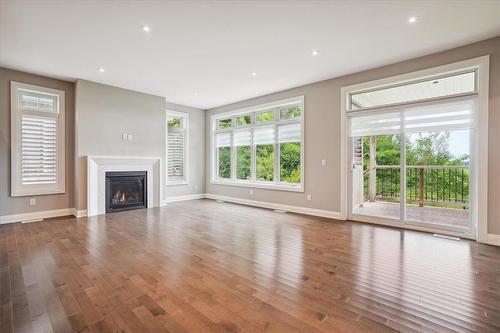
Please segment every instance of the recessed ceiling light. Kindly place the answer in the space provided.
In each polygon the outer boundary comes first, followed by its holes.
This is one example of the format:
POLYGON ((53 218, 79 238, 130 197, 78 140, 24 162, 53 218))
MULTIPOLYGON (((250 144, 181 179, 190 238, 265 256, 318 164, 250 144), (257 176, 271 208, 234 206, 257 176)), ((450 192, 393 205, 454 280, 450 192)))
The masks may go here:
POLYGON ((195 91, 194 96, 198 96, 198 92, 196 92, 195 91))
POLYGON ((320 53, 316 50, 313 50, 312 53, 313 56, 316 56, 320 53))
POLYGON ((417 17, 415 16, 413 16, 409 18, 408 21, 410 23, 415 23, 417 21, 417 17))
POLYGON ((97 69, 98 72, 103 73, 105 71, 104 68, 101 67, 97 69))
POLYGON ((147 33, 149 33, 151 30, 151 28, 147 25, 142 25, 142 30, 147 33))
POLYGON ((256 72, 252 72, 251 74, 252 76, 256 76, 258 74, 256 72))

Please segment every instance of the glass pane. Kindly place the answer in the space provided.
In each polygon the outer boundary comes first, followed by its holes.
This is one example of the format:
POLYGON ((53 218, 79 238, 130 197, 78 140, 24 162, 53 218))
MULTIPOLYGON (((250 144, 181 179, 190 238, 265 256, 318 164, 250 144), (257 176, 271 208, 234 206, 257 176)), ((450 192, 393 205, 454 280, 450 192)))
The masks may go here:
POLYGON ((237 179, 242 180, 251 180, 251 146, 240 146, 236 148, 236 175, 237 179))
POLYGON ((383 217, 396 219, 400 218, 400 135, 380 135, 378 136, 371 136, 357 137, 352 139, 352 158, 353 162, 352 171, 353 205, 353 213, 379 217, 383 217))
POLYGON ((280 117, 280 119, 291 119, 295 118, 300 117, 301 113, 301 108, 298 106, 289 106, 291 107, 281 108, 279 109, 280 117))
POLYGON ((276 115, 275 111, 269 111, 265 112, 261 112, 256 114, 256 122, 260 123, 265 122, 270 122, 275 121, 276 115))
POLYGON ((218 174, 219 178, 224 178, 226 179, 231 178, 231 147, 219 147, 218 150, 218 174))
POLYGON ((183 118, 181 117, 169 117, 167 120, 168 127, 171 128, 182 128, 183 126, 183 118))
POLYGON ((239 126, 244 126, 251 125, 251 115, 246 115, 242 116, 238 116, 236 119, 236 125, 239 126))
POLYGON ((406 135, 406 220, 429 223, 438 227, 442 225, 467 229, 470 225, 469 220, 470 209, 469 202, 470 130, 458 130, 454 131, 446 131, 424 132, 406 135))
POLYGON ((354 110, 384 105, 414 101, 431 98, 447 96, 463 93, 472 92, 475 90, 475 72, 466 73, 438 79, 431 79, 421 82, 411 83, 365 92, 356 93, 351 95, 351 105, 350 110, 354 110))
POLYGON ((228 119, 222 119, 218 120, 218 128, 221 129, 230 128, 232 123, 232 119, 230 118, 226 118, 228 119))
POLYGON ((263 145, 256 145, 256 176, 258 181, 274 181, 274 157, 275 159, 274 144, 267 144, 263 145))
POLYGON ((20 95, 19 93, 20 101, 20 107, 26 110, 31 110, 47 112, 58 112, 58 97, 56 96, 42 93, 38 93, 33 91, 20 90, 20 95))
POLYGON ((300 178, 301 174, 300 170, 301 164, 300 157, 301 159, 301 147, 299 142, 295 142, 291 143, 284 143, 280 144, 280 181, 287 183, 300 183, 300 178))

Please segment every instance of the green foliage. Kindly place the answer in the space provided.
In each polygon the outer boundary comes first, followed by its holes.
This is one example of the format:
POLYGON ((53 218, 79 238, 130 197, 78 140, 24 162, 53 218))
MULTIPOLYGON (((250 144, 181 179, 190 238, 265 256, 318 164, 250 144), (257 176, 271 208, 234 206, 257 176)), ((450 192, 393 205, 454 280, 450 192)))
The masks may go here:
POLYGON ((242 180, 246 180, 250 179, 251 175, 251 146, 241 146, 236 148, 236 157, 237 161, 236 168, 236 178, 242 180))
POLYGON ((257 180, 262 181, 274 181, 274 144, 269 144, 267 145, 256 145, 256 174, 257 180))
POLYGON ((298 117, 300 117, 301 113, 301 108, 297 106, 290 106, 292 107, 282 108, 279 110, 280 114, 280 119, 290 119, 298 117))
POLYGON ((300 183, 300 143, 284 143, 280 145, 280 179, 282 182, 295 183, 300 183))
POLYGON ((218 127, 221 129, 230 128, 232 123, 232 119, 230 118, 226 118, 228 119, 222 119, 218 121, 218 127))
POLYGON ((256 113, 256 122, 261 122, 274 121, 276 116, 275 112, 274 111, 270 111, 266 112, 256 113))
POLYGON ((239 126, 244 126, 251 125, 251 119, 252 119, 250 115, 244 115, 236 118, 236 125, 239 126))
POLYGON ((182 126, 182 118, 180 117, 174 117, 176 118, 171 118, 167 120, 167 126, 170 128, 181 128, 182 126))
MULTIPOLYGON (((420 173, 419 168, 414 168, 410 166, 460 166, 468 164, 469 156, 465 155, 454 158, 449 149, 450 132, 432 132, 424 134, 420 133, 406 136, 406 163, 407 167, 406 182, 406 196, 409 203, 418 202, 420 191, 420 173)), ((424 198, 426 205, 431 204, 440 206, 453 207, 458 205, 453 203, 442 203, 455 201, 468 203, 469 195, 469 170, 443 169, 445 170, 424 169, 424 198)), ((400 166, 400 135, 382 135, 376 137, 376 166, 391 165, 400 166)), ((388 199, 399 196, 400 173, 398 169, 377 169, 377 180, 376 191, 378 196, 388 199)), ((370 137, 362 137, 363 149, 363 162, 364 172, 370 168, 370 160, 369 155, 370 137)), ((365 172, 364 183, 366 197, 368 194, 369 172, 365 172)))
POLYGON ((229 147, 219 147, 218 157, 219 177, 222 178, 230 178, 231 176, 231 148, 229 147))

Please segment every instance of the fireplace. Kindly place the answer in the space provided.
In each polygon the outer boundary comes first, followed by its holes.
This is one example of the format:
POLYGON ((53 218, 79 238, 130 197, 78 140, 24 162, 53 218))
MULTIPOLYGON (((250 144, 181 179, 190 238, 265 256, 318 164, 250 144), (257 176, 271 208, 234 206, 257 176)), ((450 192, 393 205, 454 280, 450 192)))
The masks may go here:
POLYGON ((119 172, 105 172, 105 183, 106 213, 126 210, 147 208, 147 171, 121 171, 119 172))

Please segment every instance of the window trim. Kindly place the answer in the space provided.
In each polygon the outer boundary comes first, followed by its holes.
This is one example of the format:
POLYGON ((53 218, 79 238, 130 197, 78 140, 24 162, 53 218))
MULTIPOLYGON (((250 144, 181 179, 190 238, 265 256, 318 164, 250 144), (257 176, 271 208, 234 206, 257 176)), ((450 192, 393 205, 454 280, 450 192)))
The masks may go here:
POLYGON ((305 176, 305 163, 304 159, 305 155, 305 110, 304 95, 271 102, 220 113, 210 115, 210 183, 217 185, 225 185, 286 191, 299 192, 304 192, 305 176), (300 176, 301 180, 299 184, 292 184, 281 182, 279 169, 280 163, 280 144, 278 141, 278 126, 299 122, 301 126, 300 176), (256 147, 253 140, 253 133, 254 129, 261 126, 268 127, 274 127, 276 138, 274 144, 275 151, 274 168, 274 182, 265 182, 256 180, 256 147), (232 145, 233 137, 233 132, 240 130, 251 130, 252 134, 251 149, 251 168, 252 180, 242 180, 236 179, 236 147, 232 145), (231 132, 231 179, 218 178, 218 150, 215 144, 216 140, 216 134, 226 132, 231 132), (301 106, 301 113, 300 117, 289 119, 279 119, 279 114, 278 109, 283 106, 298 104, 301 106), (274 109, 276 117, 274 121, 262 122, 256 122, 256 113, 272 111, 274 109), (252 121, 251 125, 241 127, 236 125, 235 118, 246 114, 251 114, 252 121), (218 129, 218 120, 232 118, 232 124, 230 128, 218 129))
POLYGON ((166 186, 172 186, 189 185, 189 169, 188 164, 189 158, 189 113, 185 112, 176 111, 170 110, 166 110, 165 133, 165 159, 166 163, 165 174, 165 180, 166 186), (184 131, 184 175, 183 179, 169 179, 168 170, 169 161, 168 160, 168 135, 169 131, 168 124, 168 120, 169 116, 179 117, 183 117, 183 128, 175 129, 173 130, 184 131))
POLYGON ((66 139, 65 130, 65 91, 34 85, 19 82, 11 81, 11 179, 11 196, 16 197, 36 195, 41 195, 60 194, 65 193, 66 176, 65 169, 65 143, 66 139), (22 90, 55 96, 59 99, 57 105, 58 110, 56 118, 57 120, 57 131, 56 152, 57 156, 56 169, 56 180, 55 184, 39 184, 23 185, 21 179, 21 170, 22 166, 21 155, 21 114, 22 110, 19 106, 19 92, 22 90))

